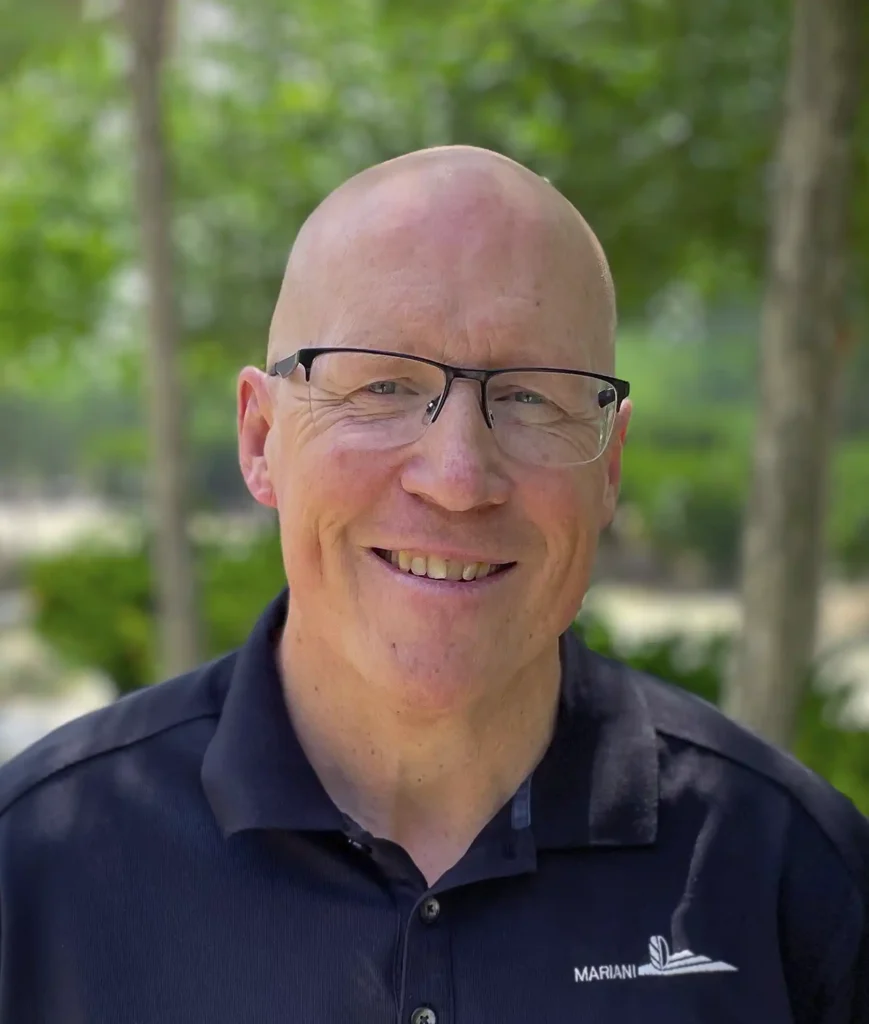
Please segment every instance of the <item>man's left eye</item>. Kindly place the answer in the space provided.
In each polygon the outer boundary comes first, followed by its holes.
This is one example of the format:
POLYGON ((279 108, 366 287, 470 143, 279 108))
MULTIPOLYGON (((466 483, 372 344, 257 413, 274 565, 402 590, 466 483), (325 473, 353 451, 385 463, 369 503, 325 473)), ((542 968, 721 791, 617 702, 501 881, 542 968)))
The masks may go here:
POLYGON ((368 390, 372 393, 377 394, 394 394, 396 389, 396 385, 394 381, 379 381, 373 383, 368 386, 368 390))
POLYGON ((520 404, 536 404, 546 402, 539 394, 531 392, 523 391, 517 391, 501 397, 504 399, 515 401, 520 404))

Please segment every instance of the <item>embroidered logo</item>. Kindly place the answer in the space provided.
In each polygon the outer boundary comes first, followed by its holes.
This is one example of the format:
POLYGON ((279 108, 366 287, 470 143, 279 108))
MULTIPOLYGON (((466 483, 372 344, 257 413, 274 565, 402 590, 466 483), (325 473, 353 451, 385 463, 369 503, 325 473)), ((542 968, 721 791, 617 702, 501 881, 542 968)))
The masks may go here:
POLYGON ((640 977, 660 977, 703 973, 734 972, 739 968, 722 961, 715 961, 703 955, 696 955, 690 949, 671 954, 667 941, 661 936, 653 936, 649 942, 649 962, 638 966, 633 964, 607 964, 574 968, 574 979, 576 983, 606 980, 628 980, 640 977))

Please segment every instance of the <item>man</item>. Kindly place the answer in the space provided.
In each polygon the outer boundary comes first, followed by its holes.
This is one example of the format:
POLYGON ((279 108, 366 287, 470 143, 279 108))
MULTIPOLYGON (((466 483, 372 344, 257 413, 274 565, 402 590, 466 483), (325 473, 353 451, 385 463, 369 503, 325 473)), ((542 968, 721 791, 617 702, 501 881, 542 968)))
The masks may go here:
POLYGON ((569 630, 587 589, 599 532, 613 517, 629 415, 628 385, 613 376, 614 294, 605 258, 590 229, 566 200, 538 176, 493 153, 458 147, 413 154, 362 173, 328 198, 303 227, 293 249, 271 328, 266 372, 245 368, 239 382, 239 461, 252 496, 277 510, 289 590, 266 611, 242 650, 61 729, 0 772, 0 1020, 5 1024, 323 1022, 469 1024, 570 1021, 839 1024, 869 1023, 866 922, 869 830, 851 804, 820 780, 690 696, 588 652, 569 630))

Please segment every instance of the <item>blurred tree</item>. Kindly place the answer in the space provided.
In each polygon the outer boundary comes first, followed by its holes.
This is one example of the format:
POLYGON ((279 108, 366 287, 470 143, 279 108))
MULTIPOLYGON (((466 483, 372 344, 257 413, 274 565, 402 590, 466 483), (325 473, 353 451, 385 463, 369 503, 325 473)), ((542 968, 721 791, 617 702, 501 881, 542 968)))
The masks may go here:
POLYGON ((834 398, 840 361, 837 342, 842 330, 846 298, 847 231, 855 150, 855 127, 859 104, 866 9, 865 0, 794 0, 791 54, 772 202, 770 261, 761 327, 760 403, 754 452, 753 481, 744 537, 742 598, 744 623, 724 702, 727 711, 783 746, 792 740, 799 707, 814 656, 828 472, 835 419, 834 398))
POLYGON ((130 45, 130 77, 136 157, 136 182, 143 262, 148 294, 148 389, 151 493, 159 649, 159 674, 173 675, 192 668, 198 660, 197 622, 192 547, 187 532, 186 449, 178 353, 179 332, 175 305, 171 219, 170 164, 162 104, 162 73, 168 44, 170 0, 124 0, 123 12, 130 45))

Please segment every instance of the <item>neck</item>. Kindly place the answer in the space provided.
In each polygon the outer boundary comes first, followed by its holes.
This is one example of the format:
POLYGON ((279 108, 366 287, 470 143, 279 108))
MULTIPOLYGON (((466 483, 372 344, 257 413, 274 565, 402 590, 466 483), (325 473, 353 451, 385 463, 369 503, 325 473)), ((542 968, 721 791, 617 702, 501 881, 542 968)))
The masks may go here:
POLYGON ((512 796, 541 759, 549 743, 557 707, 560 672, 557 646, 496 688, 481 688, 478 701, 437 713, 419 713, 390 699, 376 683, 358 676, 322 642, 306 642, 299 632, 288 627, 281 640, 280 661, 288 709, 301 745, 330 797, 341 810, 376 837, 388 839, 404 847, 431 884, 459 860, 483 827, 512 796))

